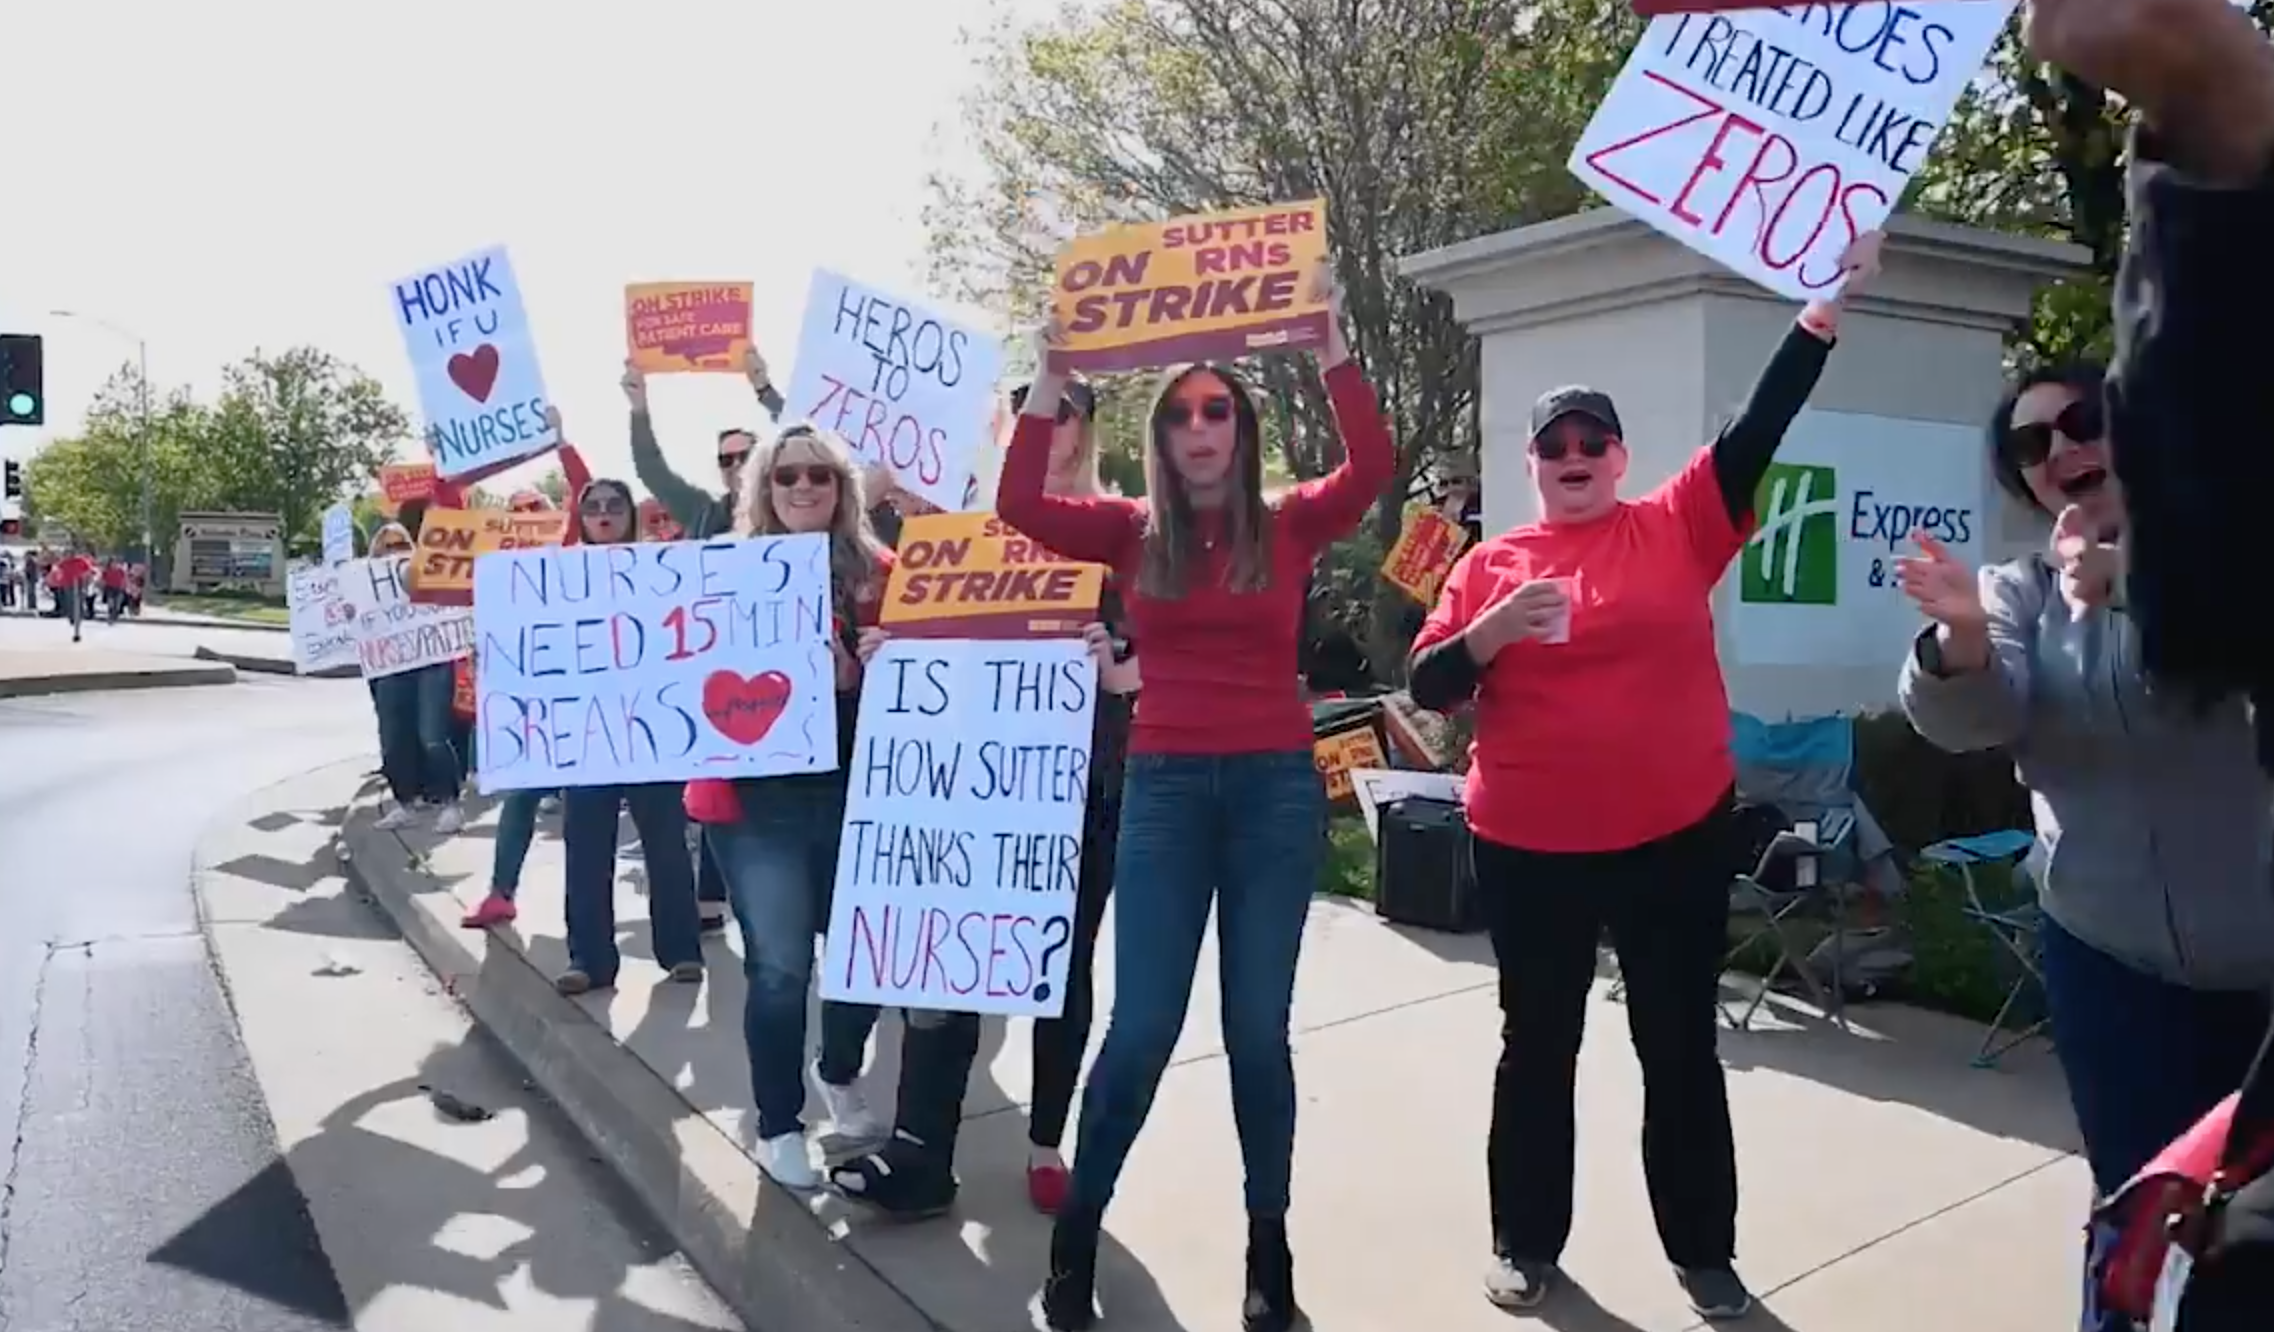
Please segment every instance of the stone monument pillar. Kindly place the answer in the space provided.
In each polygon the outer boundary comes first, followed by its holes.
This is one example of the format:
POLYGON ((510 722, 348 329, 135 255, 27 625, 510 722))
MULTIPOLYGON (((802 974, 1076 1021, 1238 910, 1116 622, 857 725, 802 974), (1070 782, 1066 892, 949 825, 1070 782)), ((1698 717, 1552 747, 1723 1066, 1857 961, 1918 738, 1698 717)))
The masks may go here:
MULTIPOLYGON (((1901 651, 1920 621, 1891 580, 1889 561, 1913 550, 1908 531, 1925 527, 1973 563, 2011 558, 2043 542, 2046 524, 1999 492, 1988 466, 1984 432, 2003 383, 2003 338, 2026 318, 2036 290, 2085 266, 2082 248, 1898 216, 1889 228, 1882 272, 1845 313, 1839 347, 1759 494, 1760 529, 1714 595, 1718 636, 1733 707, 1771 720, 1881 708, 1890 703, 1901 651)), ((1481 342, 1482 485, 1487 536, 1538 517, 1526 463, 1529 406, 1544 390, 1576 382, 1610 393, 1619 408, 1632 459, 1624 493, 1637 498, 1675 473, 1736 410, 1798 309, 1613 209, 1604 208, 1407 257, 1404 275, 1452 297, 1457 315, 1481 342)))

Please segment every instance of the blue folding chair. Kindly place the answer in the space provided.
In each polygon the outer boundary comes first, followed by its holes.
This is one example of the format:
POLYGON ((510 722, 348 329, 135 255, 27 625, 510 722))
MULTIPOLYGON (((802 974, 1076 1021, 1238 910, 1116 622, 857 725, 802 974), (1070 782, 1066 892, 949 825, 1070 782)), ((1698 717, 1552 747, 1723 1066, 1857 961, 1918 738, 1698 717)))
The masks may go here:
POLYGON ((2005 864, 2019 874, 2021 861, 2035 845, 2034 833, 2018 830, 2004 830, 1942 841, 1922 850, 1921 860, 1958 876, 1966 897, 1963 916, 1990 933, 2016 965, 2016 973, 1972 1063, 1975 1068, 1994 1068, 2006 1053, 2046 1031, 2047 1022, 2042 1018, 2017 1031, 2007 1031, 2006 1022, 2033 986, 2041 996, 2044 988, 2040 948, 2040 929, 2044 914, 2033 898, 1995 910, 1984 902, 1975 871, 1980 867, 2005 864))

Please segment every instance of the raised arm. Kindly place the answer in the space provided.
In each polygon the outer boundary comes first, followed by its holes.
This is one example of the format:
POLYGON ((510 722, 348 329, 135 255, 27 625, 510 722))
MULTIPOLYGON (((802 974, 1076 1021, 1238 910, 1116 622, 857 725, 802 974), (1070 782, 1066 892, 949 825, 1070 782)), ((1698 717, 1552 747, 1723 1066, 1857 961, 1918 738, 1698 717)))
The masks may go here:
POLYGON ((1317 354, 1344 448, 1344 460, 1328 475, 1302 484, 1280 500, 1280 509, 1291 533, 1315 551, 1354 532, 1396 473, 1395 447, 1376 396, 1353 361, 1342 331, 1342 295, 1327 264, 1314 280, 1324 291, 1329 308, 1327 337, 1317 354))
POLYGON ((2031 652, 2052 576, 2035 559, 1985 569, 1975 577, 1930 541, 1927 559, 1898 561, 1898 579, 1931 620, 1907 650, 1898 679, 1898 701, 1916 733, 1946 752, 1963 753, 2012 745, 2024 736, 2029 710, 2031 652))
POLYGON ((759 402, 771 420, 779 420, 786 400, 771 382, 770 370, 763 356, 753 343, 745 352, 744 373, 759 402))
POLYGON ((1015 423, 998 482, 997 517, 1051 550, 1067 558, 1118 567, 1139 530, 1140 510, 1132 501, 1116 496, 1071 497, 1049 495, 1046 488, 1051 442, 1066 381, 1063 370, 1056 364, 1055 331, 1047 328, 1037 337, 1038 371, 1015 423))
POLYGON ((644 374, 627 358, 622 384, 630 409, 630 445, 635 476, 684 530, 697 531, 716 503, 714 495, 678 475, 665 460, 652 425, 644 374))

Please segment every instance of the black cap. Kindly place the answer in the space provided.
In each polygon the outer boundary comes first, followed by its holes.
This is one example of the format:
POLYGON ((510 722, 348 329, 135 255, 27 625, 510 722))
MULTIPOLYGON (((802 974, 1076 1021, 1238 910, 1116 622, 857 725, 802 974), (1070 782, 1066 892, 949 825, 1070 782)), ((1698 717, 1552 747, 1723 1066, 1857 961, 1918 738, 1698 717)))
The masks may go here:
MULTIPOLYGON (((1064 382, 1061 401, 1073 405, 1085 420, 1095 420, 1097 408, 1094 391, 1085 380, 1070 378, 1064 382)), ((1017 413, 1023 411, 1031 385, 1022 384, 1012 390, 1009 396, 1009 404, 1012 412, 1017 413)))
POLYGON ((1531 438, 1536 439, 1557 420, 1567 415, 1582 415, 1598 423, 1615 435, 1623 437, 1623 430, 1615 408, 1609 396, 1593 389, 1577 385, 1557 388, 1545 393, 1536 401, 1531 414, 1531 438))

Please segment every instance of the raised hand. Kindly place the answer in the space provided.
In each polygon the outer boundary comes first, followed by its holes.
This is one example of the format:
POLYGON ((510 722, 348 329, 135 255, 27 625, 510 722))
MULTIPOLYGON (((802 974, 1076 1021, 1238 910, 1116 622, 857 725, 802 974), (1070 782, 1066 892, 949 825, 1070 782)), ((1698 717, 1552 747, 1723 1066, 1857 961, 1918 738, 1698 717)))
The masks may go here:
POLYGON ((1929 619, 1959 635, 1977 637, 1986 635, 1988 616, 1981 598, 1977 574, 1934 537, 1922 531, 1914 531, 1911 537, 1923 554, 1916 557, 1899 557, 1893 562, 1899 587, 1929 619))
POLYGON ((2090 527, 2081 506, 2070 505, 2056 519, 2052 540, 2053 561, 2060 574, 2060 589, 2074 621, 2081 621, 2093 610, 2113 602, 2124 575, 2123 552, 2119 546, 2102 542, 2090 527))
POLYGON ((1322 368, 1331 369, 1349 361, 1351 356, 1342 328, 1344 294, 1336 275, 1333 256, 1325 256, 1313 271, 1309 295, 1313 301, 1324 301, 1328 307, 1327 338, 1315 351, 1322 368))
POLYGON ((624 363, 624 371, 620 383, 631 409, 636 413, 645 414, 648 409, 647 387, 645 374, 632 359, 627 357, 624 363))
POLYGON ((743 370, 749 382, 755 390, 762 391, 771 385, 769 365, 754 343, 746 349, 743 360, 743 370))

